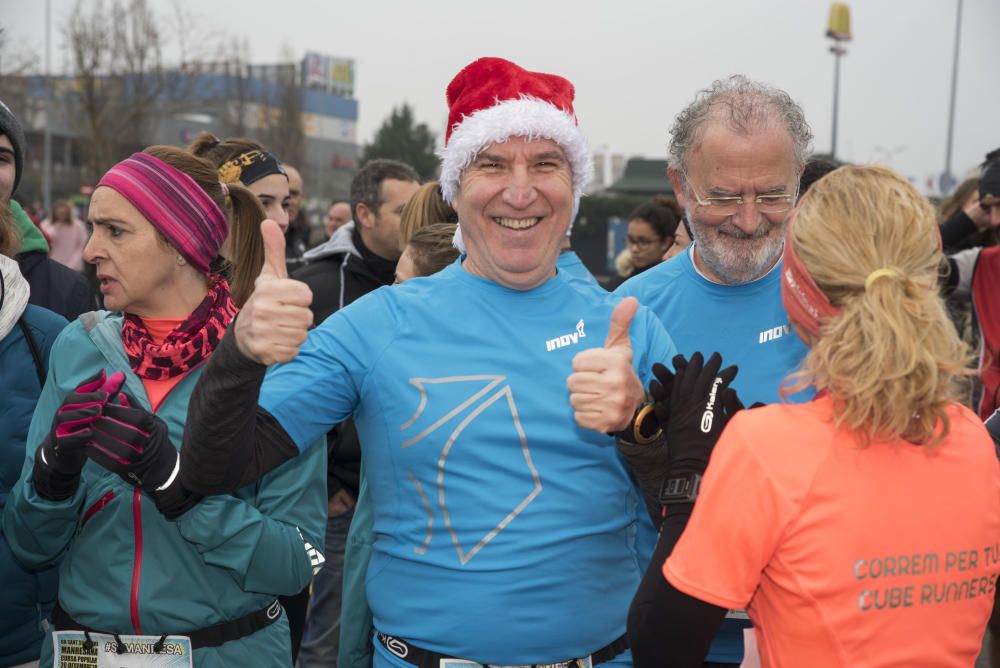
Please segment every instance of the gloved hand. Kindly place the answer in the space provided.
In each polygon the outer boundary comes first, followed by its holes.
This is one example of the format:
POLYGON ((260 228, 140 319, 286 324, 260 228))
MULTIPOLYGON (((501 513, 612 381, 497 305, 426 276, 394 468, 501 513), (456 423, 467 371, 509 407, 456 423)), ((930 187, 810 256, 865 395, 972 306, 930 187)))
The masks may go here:
POLYGON ((104 369, 86 380, 65 397, 53 420, 51 430, 36 451, 33 473, 33 482, 38 495, 49 500, 63 500, 72 496, 78 485, 81 472, 86 460, 85 446, 91 434, 92 424, 99 418, 108 398, 118 392, 125 379, 123 372, 116 372, 109 377, 104 369))
POLYGON ((686 365, 675 358, 676 373, 672 389, 669 423, 665 431, 667 444, 667 477, 658 497, 668 512, 690 513, 713 448, 724 427, 735 413, 744 408, 735 391, 729 387, 739 370, 733 365, 721 371, 722 358, 715 352, 704 364, 701 353, 694 353, 686 365))
POLYGON ((91 435, 86 447, 86 453, 92 460, 123 478, 128 483, 139 487, 152 498, 158 509, 169 519, 175 519, 201 499, 182 489, 177 475, 179 470, 179 453, 170 440, 167 425, 158 417, 140 407, 134 398, 123 392, 104 407, 103 413, 91 426, 91 435))

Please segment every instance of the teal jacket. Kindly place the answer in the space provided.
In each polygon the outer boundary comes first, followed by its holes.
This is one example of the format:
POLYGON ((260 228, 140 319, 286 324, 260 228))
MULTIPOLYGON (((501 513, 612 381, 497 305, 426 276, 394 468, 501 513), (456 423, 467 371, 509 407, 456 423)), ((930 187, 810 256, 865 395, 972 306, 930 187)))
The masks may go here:
MULTIPOLYGON (((325 449, 317 446, 232 495, 206 498, 174 522, 165 520, 148 497, 96 463, 87 461, 77 493, 65 501, 53 502, 38 497, 30 481, 35 449, 47 432, 64 396, 100 368, 127 373, 125 389, 149 409, 148 399, 140 379, 131 372, 120 340, 122 316, 100 312, 82 317, 64 330, 52 347, 49 374, 31 424, 24 469, 7 502, 2 526, 14 555, 26 565, 37 569, 59 562, 59 603, 77 622, 102 631, 125 634, 180 634, 235 619, 267 607, 278 594, 296 594, 310 583, 316 558, 306 551, 323 544, 327 507, 325 449)), ((251 635, 215 648, 195 650, 195 666, 207 668, 230 666, 290 666, 289 628, 283 615, 277 622, 251 635)), ((190 372, 165 398, 156 413, 167 423, 173 444, 180 446, 189 399, 201 369, 190 372)), ((51 635, 42 648, 41 665, 52 665, 51 635)))

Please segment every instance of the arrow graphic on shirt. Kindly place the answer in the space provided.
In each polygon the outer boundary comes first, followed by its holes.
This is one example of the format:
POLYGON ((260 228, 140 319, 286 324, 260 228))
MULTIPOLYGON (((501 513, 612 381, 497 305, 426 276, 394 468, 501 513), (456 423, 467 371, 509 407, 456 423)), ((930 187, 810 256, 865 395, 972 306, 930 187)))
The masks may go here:
MULTIPOLYGON (((413 437, 404 442, 401 447, 405 449, 417 444, 452 419, 480 400, 486 398, 464 417, 447 439, 438 457, 436 482, 439 506, 445 523, 462 565, 466 564, 492 540, 532 502, 542 490, 542 484, 537 470, 534 465, 510 385, 505 384, 497 389, 507 378, 501 375, 472 375, 435 378, 414 378, 409 381, 420 393, 420 401, 414 415, 399 428, 404 430, 410 427, 420 418, 428 404, 427 385, 476 381, 487 381, 485 385, 413 437), (506 401, 520 444, 520 448, 532 480, 532 490, 496 525, 468 551, 463 548, 453 527, 446 499, 445 478, 447 458, 455 442, 465 429, 485 410, 500 400, 506 401)), ((408 476, 415 487, 428 514, 427 534, 422 546, 413 548, 417 554, 425 554, 431 541, 433 528, 433 513, 424 490, 414 475, 408 471, 408 476)))
POLYGON ((490 381, 487 385, 461 403, 421 432, 403 443, 401 447, 406 448, 421 440, 487 393, 504 380, 506 376, 490 375, 474 375, 472 376, 458 376, 438 378, 410 378, 409 383, 418 389, 420 396, 420 400, 417 410, 410 420, 400 426, 400 430, 404 431, 415 423, 422 414, 427 404, 427 391, 424 385, 477 381, 490 381))

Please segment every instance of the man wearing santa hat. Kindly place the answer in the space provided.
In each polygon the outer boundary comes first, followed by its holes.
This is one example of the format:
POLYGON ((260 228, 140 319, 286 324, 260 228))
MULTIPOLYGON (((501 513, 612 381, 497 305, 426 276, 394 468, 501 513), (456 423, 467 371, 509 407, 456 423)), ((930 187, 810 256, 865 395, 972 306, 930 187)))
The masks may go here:
POLYGON ((283 275, 281 240, 267 221, 262 227, 268 258, 253 295, 207 365, 192 399, 178 482, 204 495, 231 492, 321 441, 328 428, 353 414, 359 431, 374 510, 375 543, 367 581, 368 600, 375 618, 375 666, 631 664, 624 633, 628 605, 642 574, 634 540, 641 501, 608 433, 625 428, 641 402, 653 362, 671 360, 675 347, 657 320, 633 299, 620 301, 555 269, 560 247, 592 169, 591 155, 573 114, 573 86, 563 77, 527 71, 504 59, 482 58, 462 69, 446 90, 450 111, 440 179, 443 195, 457 210, 467 253, 439 274, 370 293, 309 331, 309 289, 283 275))

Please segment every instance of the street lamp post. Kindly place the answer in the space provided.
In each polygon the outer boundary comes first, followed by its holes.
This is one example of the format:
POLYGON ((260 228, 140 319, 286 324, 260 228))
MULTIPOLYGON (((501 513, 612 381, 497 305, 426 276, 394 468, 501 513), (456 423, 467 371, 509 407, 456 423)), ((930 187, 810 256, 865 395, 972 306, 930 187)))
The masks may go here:
POLYGON ((51 195, 52 185, 51 181, 52 163, 51 129, 52 119, 52 89, 50 60, 51 0, 46 0, 45 9, 45 102, 43 165, 43 205, 47 215, 51 215, 51 195))
POLYGON ((851 40, 850 15, 847 3, 835 2, 830 5, 826 35, 834 41, 829 50, 834 54, 835 63, 834 76, 831 150, 830 155, 832 160, 836 160, 839 100, 840 62, 842 56, 847 52, 845 43, 851 40))
POLYGON ((953 63, 951 84, 945 166, 940 185, 942 194, 949 192, 954 185, 956 181, 952 172, 952 156, 954 121, 960 44, 962 8, 963 0, 957 0, 957 8, 953 63))

